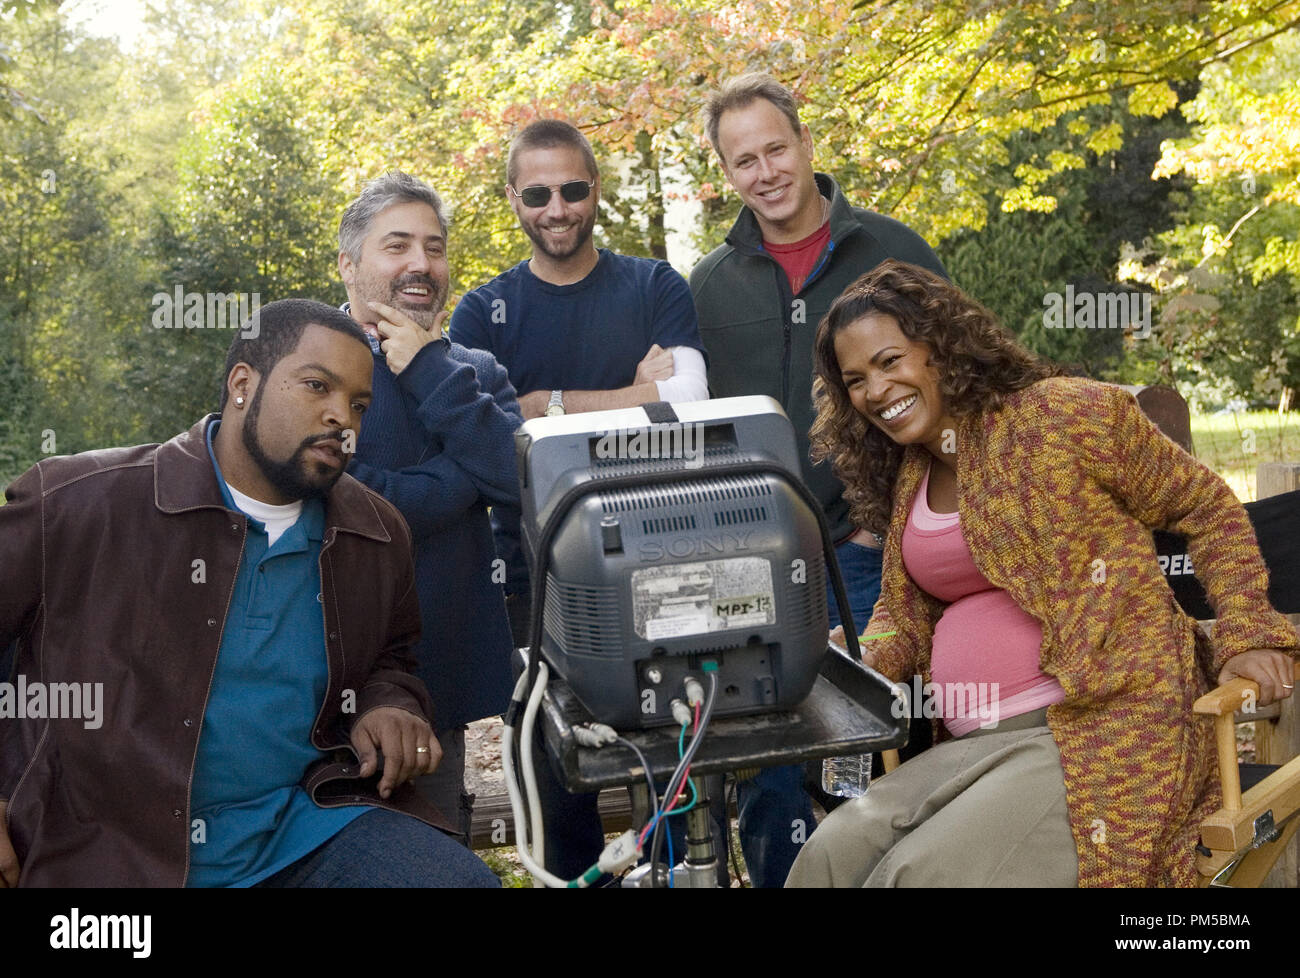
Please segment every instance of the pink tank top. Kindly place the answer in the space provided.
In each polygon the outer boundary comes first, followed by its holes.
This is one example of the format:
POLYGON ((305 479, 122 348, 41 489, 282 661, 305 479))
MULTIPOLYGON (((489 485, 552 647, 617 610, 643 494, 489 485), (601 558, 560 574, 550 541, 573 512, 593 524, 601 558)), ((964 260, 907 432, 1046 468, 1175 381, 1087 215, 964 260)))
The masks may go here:
POLYGON ((1039 621, 1018 606, 1007 591, 993 587, 977 568, 962 533, 958 513, 936 514, 930 509, 927 496, 930 472, 928 468, 913 504, 901 541, 905 569, 918 586, 947 605, 935 627, 931 663, 931 689, 924 691, 932 711, 922 715, 941 715, 949 732, 956 737, 978 728, 994 726, 1000 718, 1024 714, 1064 700, 1064 692, 1057 680, 1041 671, 1039 661, 1042 636, 1039 621))

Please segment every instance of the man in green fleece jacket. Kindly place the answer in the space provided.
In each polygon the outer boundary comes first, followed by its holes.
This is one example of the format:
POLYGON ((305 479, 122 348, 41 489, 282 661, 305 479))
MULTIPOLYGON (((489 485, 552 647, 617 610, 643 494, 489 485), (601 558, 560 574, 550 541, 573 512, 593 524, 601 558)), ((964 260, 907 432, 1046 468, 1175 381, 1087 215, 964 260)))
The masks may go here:
MULTIPOLYGON (((803 457, 803 478, 824 508, 858 628, 867 622, 878 595, 881 567, 880 541, 850 523, 841 485, 826 463, 814 466, 809 459, 809 431, 815 416, 811 394, 813 341, 818 324, 836 297, 853 281, 889 257, 913 263, 948 277, 939 259, 920 236, 896 220, 850 205, 831 176, 814 172, 812 133, 799 119, 795 95, 768 75, 750 73, 730 80, 707 98, 703 121, 724 173, 744 204, 724 243, 700 261, 689 277, 707 357, 710 390, 713 397, 765 394, 779 401, 793 422, 803 457)), ((802 842, 815 825, 809 800, 802 787, 802 766, 766 769, 739 787, 740 837, 754 885, 781 887, 802 842)), ((840 624, 833 597, 830 602, 832 626, 840 624)))

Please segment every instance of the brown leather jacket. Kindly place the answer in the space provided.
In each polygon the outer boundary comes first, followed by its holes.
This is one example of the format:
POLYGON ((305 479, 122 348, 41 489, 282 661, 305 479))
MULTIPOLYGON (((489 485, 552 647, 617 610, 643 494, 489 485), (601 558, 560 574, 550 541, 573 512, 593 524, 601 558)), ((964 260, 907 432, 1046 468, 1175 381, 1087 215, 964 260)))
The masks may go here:
MULTIPOLYGON (((18 640, 12 681, 21 674, 27 683, 103 683, 98 727, 78 718, 0 718, 0 800, 8 800, 7 828, 22 867, 21 886, 183 886, 189 870, 190 788, 207 699, 246 534, 246 516, 225 509, 204 439, 210 416, 165 444, 97 451, 43 460, 9 486, 0 514, 0 652, 18 640)), ((432 720, 428 693, 414 674, 410 650, 421 628, 408 529, 395 507, 345 474, 327 496, 326 527, 319 564, 330 682, 311 738, 316 747, 334 754, 309 768, 301 784, 319 805, 369 803, 405 812, 445 829, 451 826, 407 784, 381 802, 374 777, 361 781, 348 733, 358 717, 379 706, 396 706, 432 720)))

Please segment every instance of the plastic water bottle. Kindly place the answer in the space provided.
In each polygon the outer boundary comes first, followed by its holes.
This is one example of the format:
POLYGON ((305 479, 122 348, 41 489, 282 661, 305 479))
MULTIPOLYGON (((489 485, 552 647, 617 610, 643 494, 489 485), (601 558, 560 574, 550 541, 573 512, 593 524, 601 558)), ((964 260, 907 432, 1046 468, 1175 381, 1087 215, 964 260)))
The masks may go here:
POLYGON ((822 772, 822 788, 829 795, 848 798, 857 798, 867 791, 870 782, 872 762, 871 754, 862 754, 824 758, 822 772))

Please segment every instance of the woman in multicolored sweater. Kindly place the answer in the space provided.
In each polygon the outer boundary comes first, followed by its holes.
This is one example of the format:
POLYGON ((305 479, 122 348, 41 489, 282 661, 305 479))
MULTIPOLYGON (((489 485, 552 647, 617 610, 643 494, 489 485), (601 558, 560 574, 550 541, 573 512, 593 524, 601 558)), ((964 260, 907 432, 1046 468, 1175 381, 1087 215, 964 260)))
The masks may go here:
POLYGON ((1062 376, 1015 344, 988 312, 949 283, 916 267, 890 260, 856 282, 838 299, 819 328, 816 346, 818 416, 811 433, 816 452, 833 461, 858 525, 887 535, 881 596, 867 629, 864 659, 891 679, 924 678, 928 715, 940 714, 948 737, 834 812, 808 840, 787 885, 1192 885, 1199 822, 1220 805, 1210 724, 1193 720, 1191 704, 1212 685, 1242 675, 1261 683, 1261 705, 1291 694, 1297 631, 1268 604, 1266 574, 1246 512, 1223 481, 1160 433, 1121 387, 1062 376), (1151 532, 1156 527, 1185 535, 1197 573, 1218 615, 1213 645, 1179 608, 1159 569, 1151 532))

